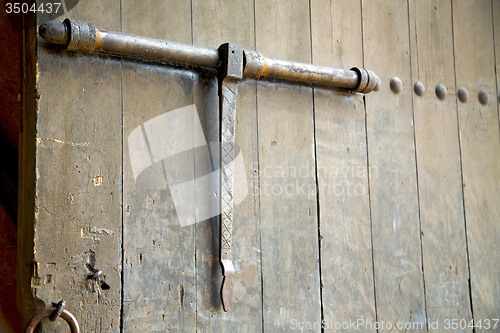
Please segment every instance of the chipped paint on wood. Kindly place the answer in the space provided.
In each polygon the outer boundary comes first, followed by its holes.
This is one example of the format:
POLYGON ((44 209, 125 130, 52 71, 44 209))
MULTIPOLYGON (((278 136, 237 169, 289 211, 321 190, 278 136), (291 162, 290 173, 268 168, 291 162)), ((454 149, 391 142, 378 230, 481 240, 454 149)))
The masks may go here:
POLYGON ((103 183, 103 177, 98 175, 96 175, 92 180, 94 186, 101 186, 103 183))

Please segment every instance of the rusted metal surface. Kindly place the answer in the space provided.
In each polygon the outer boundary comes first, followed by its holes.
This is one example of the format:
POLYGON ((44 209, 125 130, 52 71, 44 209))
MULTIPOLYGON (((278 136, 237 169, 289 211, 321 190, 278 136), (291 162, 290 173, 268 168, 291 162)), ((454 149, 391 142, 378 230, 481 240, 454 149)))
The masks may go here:
POLYGON ((28 333, 33 333, 40 322, 44 319, 50 317, 52 321, 53 315, 59 314, 61 318, 65 320, 68 324, 70 328, 72 333, 80 333, 80 328, 78 323, 76 319, 69 311, 65 310, 59 311, 63 308, 60 305, 55 307, 47 308, 43 310, 33 317, 26 327, 25 332, 28 333))
MULTIPOLYGON (((39 29, 40 36, 49 42, 66 46, 69 50, 90 53, 96 51, 182 64, 217 69, 221 64, 220 54, 217 50, 176 43, 155 39, 102 30, 95 28, 94 24, 67 19, 63 22, 52 22, 42 24, 39 29)), ((244 50, 245 58, 244 75, 252 78, 267 77, 319 85, 340 87, 363 93, 368 93, 380 86, 380 79, 371 71, 359 68, 345 69, 338 69, 297 62, 267 58, 258 52, 244 50)))

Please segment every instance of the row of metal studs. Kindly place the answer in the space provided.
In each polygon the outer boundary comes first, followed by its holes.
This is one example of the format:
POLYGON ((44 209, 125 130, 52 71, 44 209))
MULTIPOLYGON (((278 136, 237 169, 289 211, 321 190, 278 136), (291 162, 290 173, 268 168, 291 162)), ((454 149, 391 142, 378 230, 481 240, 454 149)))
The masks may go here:
MULTIPOLYGON (((390 81, 390 86, 392 93, 399 94, 402 90, 403 85, 401 80, 397 77, 393 77, 390 81)), ((438 84, 435 89, 436 96, 441 100, 445 100, 447 93, 447 88, 442 84, 438 84)), ((459 88, 457 92, 457 96, 460 102, 464 103, 468 101, 469 95, 467 89, 463 88, 459 88)), ((415 93, 419 96, 423 96, 425 91, 425 87, 423 83, 417 80, 413 87, 415 93)), ((478 101, 483 105, 487 105, 488 103, 489 96, 487 92, 481 89, 478 94, 478 101)))

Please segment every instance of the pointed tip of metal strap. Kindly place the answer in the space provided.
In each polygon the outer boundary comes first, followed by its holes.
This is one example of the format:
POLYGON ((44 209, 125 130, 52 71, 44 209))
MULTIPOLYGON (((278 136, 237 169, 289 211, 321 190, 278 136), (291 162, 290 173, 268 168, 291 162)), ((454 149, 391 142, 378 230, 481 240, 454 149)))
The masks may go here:
POLYGON ((231 301, 233 296, 233 288, 232 277, 230 276, 225 276, 223 279, 221 290, 221 298, 224 312, 228 312, 230 308, 231 301))

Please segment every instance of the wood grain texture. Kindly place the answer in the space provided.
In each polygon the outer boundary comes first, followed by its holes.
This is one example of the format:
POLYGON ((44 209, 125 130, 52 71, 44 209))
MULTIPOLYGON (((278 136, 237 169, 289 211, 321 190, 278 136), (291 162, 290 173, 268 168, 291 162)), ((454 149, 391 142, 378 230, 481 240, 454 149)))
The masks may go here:
MULTIPOLYGON (((345 94, 315 88, 314 95, 317 170, 320 214, 322 297, 325 323, 330 327, 336 327, 331 323, 341 323, 360 320, 376 322, 373 273, 371 228, 369 200, 364 102, 362 95, 345 94)), ((361 3, 348 0, 343 1, 311 1, 312 53, 313 63, 318 65, 342 68, 361 67, 363 63, 361 21, 361 3)), ((375 330, 363 330, 359 331, 375 332, 375 330)))
MULTIPOLYGON (((64 52, 38 44, 38 91, 40 98, 36 129, 36 150, 35 257, 37 268, 32 279, 36 297, 45 306, 63 299, 67 302, 66 309, 75 314, 83 331, 101 331, 119 332, 120 327, 121 281, 121 190, 122 175, 121 160, 122 151, 121 130, 121 61, 106 57, 92 57, 64 52), (96 270, 101 270, 109 288, 87 277, 96 270)), ((85 6, 79 6, 67 14, 71 18, 91 18, 96 24, 108 29, 120 30, 119 1, 87 1, 85 6)), ((44 331, 63 330, 66 325, 62 320, 54 323, 47 321, 43 323, 44 331)))
MULTIPOLYGON (((175 205, 171 190, 175 180, 189 181, 194 179, 194 151, 190 150, 183 154, 179 154, 156 163, 156 173, 147 168, 144 173, 151 172, 151 179, 135 179, 132 170, 132 132, 138 127, 146 135, 149 153, 154 157, 154 147, 163 148, 169 146, 163 136, 156 136, 151 126, 159 122, 158 116, 167 116, 176 110, 194 104, 193 81, 195 73, 187 69, 128 60, 123 60, 123 129, 124 152, 123 158, 124 170, 124 231, 123 332, 152 331, 191 331, 196 325, 196 283, 194 223, 194 187, 190 187, 179 200, 191 203, 190 216, 181 216, 175 205), (191 225, 181 226, 181 217, 191 221, 191 225)), ((131 1, 123 1, 123 32, 185 43, 191 43, 191 20, 189 3, 155 1, 141 4, 131 1)), ((186 128, 181 132, 187 137, 175 137, 172 146, 179 142, 189 141, 195 135, 190 123, 178 123, 186 128)), ((169 129, 165 128, 165 136, 169 135, 169 129)))
MULTIPOLYGON (((461 144, 465 213, 469 256, 473 317, 476 323, 480 320, 491 319, 498 315, 500 304, 500 287, 498 283, 500 279, 500 228, 498 227, 500 194, 498 190, 500 186, 500 145, 498 123, 498 108, 496 94, 494 47, 491 1, 463 1, 453 1, 453 23, 456 79, 457 87, 465 87, 469 92, 469 101, 465 103, 458 103, 458 113, 461 144), (478 93, 482 90, 486 91, 489 97, 487 106, 478 103, 478 93)), ((485 327, 481 329, 476 328, 476 332, 486 332, 485 327)))
POLYGON ((496 97, 498 102, 499 108, 499 128, 500 126, 500 2, 492 0, 493 25, 494 42, 495 56, 495 62, 496 70, 495 68, 496 75, 497 93, 496 97))
POLYGON ((128 0, 122 0, 122 18, 123 32, 153 38, 187 44, 191 44, 191 38, 192 34, 191 27, 191 4, 187 1, 152 1, 138 5, 138 3, 128 0))
MULTIPOLYGON (((316 188, 315 165, 314 157, 312 92, 310 87, 282 83, 263 82, 258 85, 257 96, 259 148, 261 227, 264 331, 290 331, 294 322, 321 322, 321 311, 316 188)), ((267 57, 310 63, 311 59, 309 10, 309 1, 278 1, 256 1, 256 49, 267 57)), ((317 325, 312 331, 319 332, 321 328, 317 325)))
MULTIPOLYGON (((219 231, 218 218, 196 224, 197 266, 198 306, 197 329, 202 332, 257 332, 262 330, 262 320, 259 215, 258 205, 259 199, 258 187, 252 186, 258 172, 257 153, 256 83, 252 79, 239 82, 236 111, 236 144, 239 148, 245 163, 246 174, 236 173, 235 187, 242 182, 248 182, 249 193, 241 203, 235 206, 234 214, 232 244, 232 257, 236 272, 233 278, 234 292, 230 310, 226 313, 222 311, 220 299, 221 275, 219 260, 219 231)), ((255 49, 254 18, 254 1, 243 0, 230 2, 212 1, 193 1, 193 45, 217 48, 225 42, 238 43, 247 49, 255 49)), ((218 101, 217 81, 213 78, 197 80, 196 99, 201 111, 202 125, 210 142, 219 142, 218 101)))
MULTIPOLYGON (((412 82, 421 81, 427 89, 422 97, 413 93, 413 103, 417 159, 423 263, 426 292, 427 315, 430 322, 438 320, 442 323, 447 319, 465 319, 468 324, 472 318, 469 297, 468 281, 469 277, 463 203, 457 114, 456 113, 455 75, 453 57, 453 42, 451 8, 451 2, 431 0, 427 1, 410 1, 410 37, 412 53, 412 82), (448 95, 443 101, 438 98, 434 90, 438 84, 443 84, 448 90, 448 95)), ((465 328, 459 332, 471 332, 471 328, 465 328)))
MULTIPOLYGON (((424 327, 426 322, 424 289, 422 271, 419 216, 415 159, 415 152, 412 114, 410 61, 408 31, 408 9, 406 1, 362 1, 364 62, 365 67, 372 70, 379 75, 382 81, 382 88, 379 92, 365 96, 366 103, 369 171, 377 169, 377 173, 371 172, 369 177, 374 255, 374 262, 377 316, 378 321, 421 323, 424 327), (402 93, 394 94, 389 88, 389 81, 392 76, 398 76, 403 82, 402 93)), ((412 331, 419 331, 414 325, 412 331)))
MULTIPOLYGON (((138 330, 184 330, 195 325, 196 307, 196 288, 194 250, 194 225, 182 226, 170 192, 167 188, 173 175, 185 180, 194 179, 194 157, 192 152, 180 157, 175 157, 178 168, 170 168, 160 162, 158 165, 163 173, 170 175, 165 183, 163 177, 155 180, 163 180, 163 189, 155 189, 135 181, 130 165, 130 145, 125 145, 124 154, 124 290, 124 331, 136 332, 138 330)), ((194 75, 185 71, 151 65, 123 63, 124 142, 134 129, 156 117, 183 107, 193 104, 192 88, 194 75)), ((185 200, 194 203, 194 189, 183 194, 185 200)), ((148 136, 150 147, 157 138, 148 136)))

